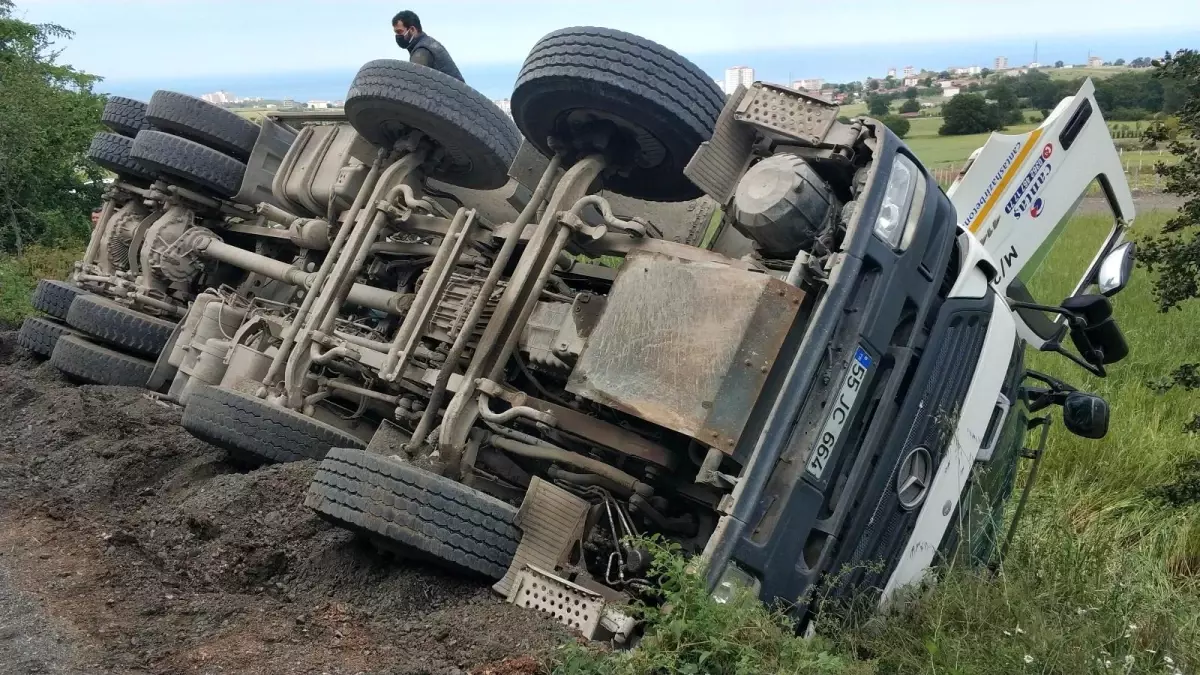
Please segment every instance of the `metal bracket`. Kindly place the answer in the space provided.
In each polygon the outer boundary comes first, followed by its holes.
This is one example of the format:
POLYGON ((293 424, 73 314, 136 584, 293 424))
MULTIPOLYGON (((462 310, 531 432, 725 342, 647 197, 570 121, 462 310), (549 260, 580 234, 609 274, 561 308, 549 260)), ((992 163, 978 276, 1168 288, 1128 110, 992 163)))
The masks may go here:
POLYGON ((507 596, 507 602, 548 614, 563 624, 579 632, 588 640, 609 637, 619 643, 627 642, 637 621, 613 606, 607 604, 600 594, 568 581, 534 565, 527 565, 519 572, 507 596))
POLYGON ((755 81, 747 95, 743 96, 734 115, 734 119, 754 126, 764 131, 813 145, 820 145, 835 123, 839 106, 816 97, 810 96, 786 87, 755 81))

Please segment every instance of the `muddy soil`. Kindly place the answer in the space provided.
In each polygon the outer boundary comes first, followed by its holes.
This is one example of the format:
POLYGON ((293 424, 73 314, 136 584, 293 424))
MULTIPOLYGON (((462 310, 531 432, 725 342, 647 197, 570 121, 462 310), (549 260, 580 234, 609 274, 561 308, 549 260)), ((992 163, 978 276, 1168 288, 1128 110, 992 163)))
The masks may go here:
POLYGON ((297 463, 244 473, 225 462, 224 454, 190 437, 179 425, 180 410, 129 389, 74 385, 15 345, 13 332, 0 332, 0 673, 413 673, 528 672, 535 657, 567 638, 557 625, 501 601, 484 581, 465 578, 378 553, 367 544, 315 517, 301 502, 316 463, 297 463))

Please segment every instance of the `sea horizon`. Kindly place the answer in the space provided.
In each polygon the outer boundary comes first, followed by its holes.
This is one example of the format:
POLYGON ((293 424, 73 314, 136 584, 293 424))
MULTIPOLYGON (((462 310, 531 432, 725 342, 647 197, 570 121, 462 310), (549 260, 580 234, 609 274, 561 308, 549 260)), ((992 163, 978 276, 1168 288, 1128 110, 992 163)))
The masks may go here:
MULTIPOLYGON (((801 78, 822 78, 827 82, 848 82, 870 77, 883 77, 890 67, 899 72, 906 66, 938 71, 951 67, 979 66, 991 68, 997 56, 1006 56, 1010 68, 1027 65, 1036 59, 1045 68, 1059 60, 1076 65, 1085 63, 1090 54, 1108 61, 1160 56, 1180 48, 1200 46, 1200 30, 1175 33, 1113 34, 1070 36, 1024 40, 1015 39, 921 44, 780 49, 685 55, 714 79, 721 79, 726 68, 745 65, 754 69, 756 79, 786 84, 801 78)), ((357 67, 338 67, 325 70, 229 74, 171 78, 102 80, 97 86, 97 91, 145 100, 157 89, 168 89, 194 95, 223 91, 242 98, 256 97, 275 100, 288 98, 298 101, 344 99, 357 67)), ((459 64, 467 82, 492 100, 509 97, 522 64, 518 63, 459 64)), ((395 59, 407 60, 407 53, 396 48, 395 59)))

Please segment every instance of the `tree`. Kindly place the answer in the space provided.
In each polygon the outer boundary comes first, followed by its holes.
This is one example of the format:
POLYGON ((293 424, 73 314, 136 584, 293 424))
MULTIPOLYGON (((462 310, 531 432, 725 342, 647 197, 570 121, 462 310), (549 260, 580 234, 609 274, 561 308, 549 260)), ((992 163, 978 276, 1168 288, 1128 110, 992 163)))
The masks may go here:
POLYGON ((895 115, 889 115, 884 116, 880 121, 895 133, 899 138, 904 138, 910 130, 910 123, 908 119, 895 115))
POLYGON ((920 81, 920 85, 927 88, 933 86, 933 81, 934 81, 932 77, 926 77, 920 81))
POLYGON ((99 122, 104 100, 92 90, 98 78, 57 63, 58 53, 51 49, 53 41, 70 38, 73 33, 55 24, 31 24, 15 18, 13 0, 0 0, 0 251, 20 251, 29 243, 51 244, 84 237, 89 231, 89 214, 99 200, 101 171, 86 161, 84 156, 99 122))
POLYGON ((884 88, 889 90, 894 89, 897 85, 897 81, 894 76, 888 75, 884 81, 884 88))
POLYGON ((1061 60, 1057 60, 1054 65, 1055 68, 1063 68, 1065 67, 1065 63, 1061 60))
POLYGON ((888 115, 890 108, 888 98, 878 95, 874 95, 869 97, 867 101, 869 114, 876 116, 888 115))
POLYGON ((946 70, 938 72, 938 78, 942 80, 946 80, 951 78, 952 76, 950 72, 946 70))
MULTIPOLYGON (((1157 275, 1153 282, 1153 291, 1162 313, 1200 296, 1200 173, 1200 145, 1189 139, 1200 138, 1200 53, 1192 49, 1183 49, 1154 63, 1153 74, 1165 84, 1169 82, 1187 93, 1186 100, 1178 112, 1179 132, 1173 140, 1165 124, 1160 122, 1146 132, 1147 139, 1153 142, 1167 142, 1168 149, 1180 158, 1179 164, 1168 167, 1160 162, 1156 167, 1157 172, 1166 179, 1166 191, 1186 199, 1177 214, 1165 223, 1160 234, 1138 244, 1137 257, 1139 262, 1157 275)), ((1190 391, 1200 387, 1200 363, 1182 364, 1172 375, 1172 382, 1190 391)), ((1190 431, 1200 428, 1200 414, 1184 427, 1190 431)))
POLYGON ((915 98, 911 98, 904 101, 899 108, 899 112, 904 113, 914 113, 920 111, 920 103, 915 98))
POLYGON ((1200 52, 1190 49, 1183 49, 1156 62, 1153 68, 1153 76, 1161 81, 1170 81, 1188 94, 1177 114, 1178 130, 1172 130, 1162 123, 1155 124, 1145 133, 1148 140, 1158 143, 1166 142, 1169 151, 1180 158, 1178 164, 1168 167, 1161 163, 1155 168, 1166 180, 1166 191, 1186 200, 1176 215, 1166 222, 1160 235, 1140 244, 1138 250, 1138 260, 1158 275, 1154 282, 1154 292, 1162 311, 1178 307, 1183 302, 1200 297, 1200 147, 1189 138, 1200 138, 1200 52))
POLYGON ((1119 58, 1114 61, 1114 65, 1117 66, 1124 66, 1126 62, 1124 58, 1119 58))
POLYGON ((875 79, 870 79, 868 82, 868 91, 877 91, 880 87, 880 82, 875 79))
POLYGON ((1147 68, 1152 66, 1153 60, 1149 57, 1139 57, 1132 60, 1129 65, 1133 68, 1147 68))
POLYGON ((985 79, 992 74, 992 70, 988 68, 982 68, 980 72, 980 78, 985 79))
POLYGON ((963 135, 990 132, 1001 128, 996 108, 988 104, 982 95, 974 94, 960 94, 950 99, 943 107, 943 116, 944 122, 939 131, 939 135, 963 135))
POLYGON ((995 100, 999 109, 1007 114, 1008 111, 1018 108, 1018 99, 1016 94, 1012 87, 1006 82, 1002 81, 989 88, 988 93, 989 98, 995 100))
POLYGON ((904 96, 906 99, 913 100, 917 99, 919 93, 916 87, 910 87, 906 89, 904 96))

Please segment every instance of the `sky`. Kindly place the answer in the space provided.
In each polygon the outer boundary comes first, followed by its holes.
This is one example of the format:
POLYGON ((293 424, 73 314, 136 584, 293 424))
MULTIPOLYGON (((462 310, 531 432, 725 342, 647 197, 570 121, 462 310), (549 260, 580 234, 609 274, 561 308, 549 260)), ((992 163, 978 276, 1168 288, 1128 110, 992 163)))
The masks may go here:
POLYGON ((1106 0, 996 0, 991 2, 923 0, 857 0, 853 2, 662 0, 441 0, 437 2, 353 0, 16 0, 18 14, 28 21, 61 23, 76 35, 63 45, 62 61, 105 78, 100 90, 144 97, 160 86, 195 93, 224 89, 241 96, 340 98, 358 66, 375 58, 408 58, 394 43, 389 19, 401 8, 418 12, 426 31, 447 46, 469 82, 495 99, 506 95, 529 48, 545 33, 565 26, 596 25, 629 31, 666 45, 688 57, 717 78, 726 66, 749 65, 774 82, 810 76, 843 81, 878 74, 889 66, 989 65, 995 55, 1006 54, 1013 64, 1031 61, 1036 41, 1040 62, 1083 62, 1090 51, 1107 59, 1153 56, 1184 46, 1200 47, 1200 3, 1196 0, 1155 0, 1153 12, 1137 10, 1135 3, 1106 0))

